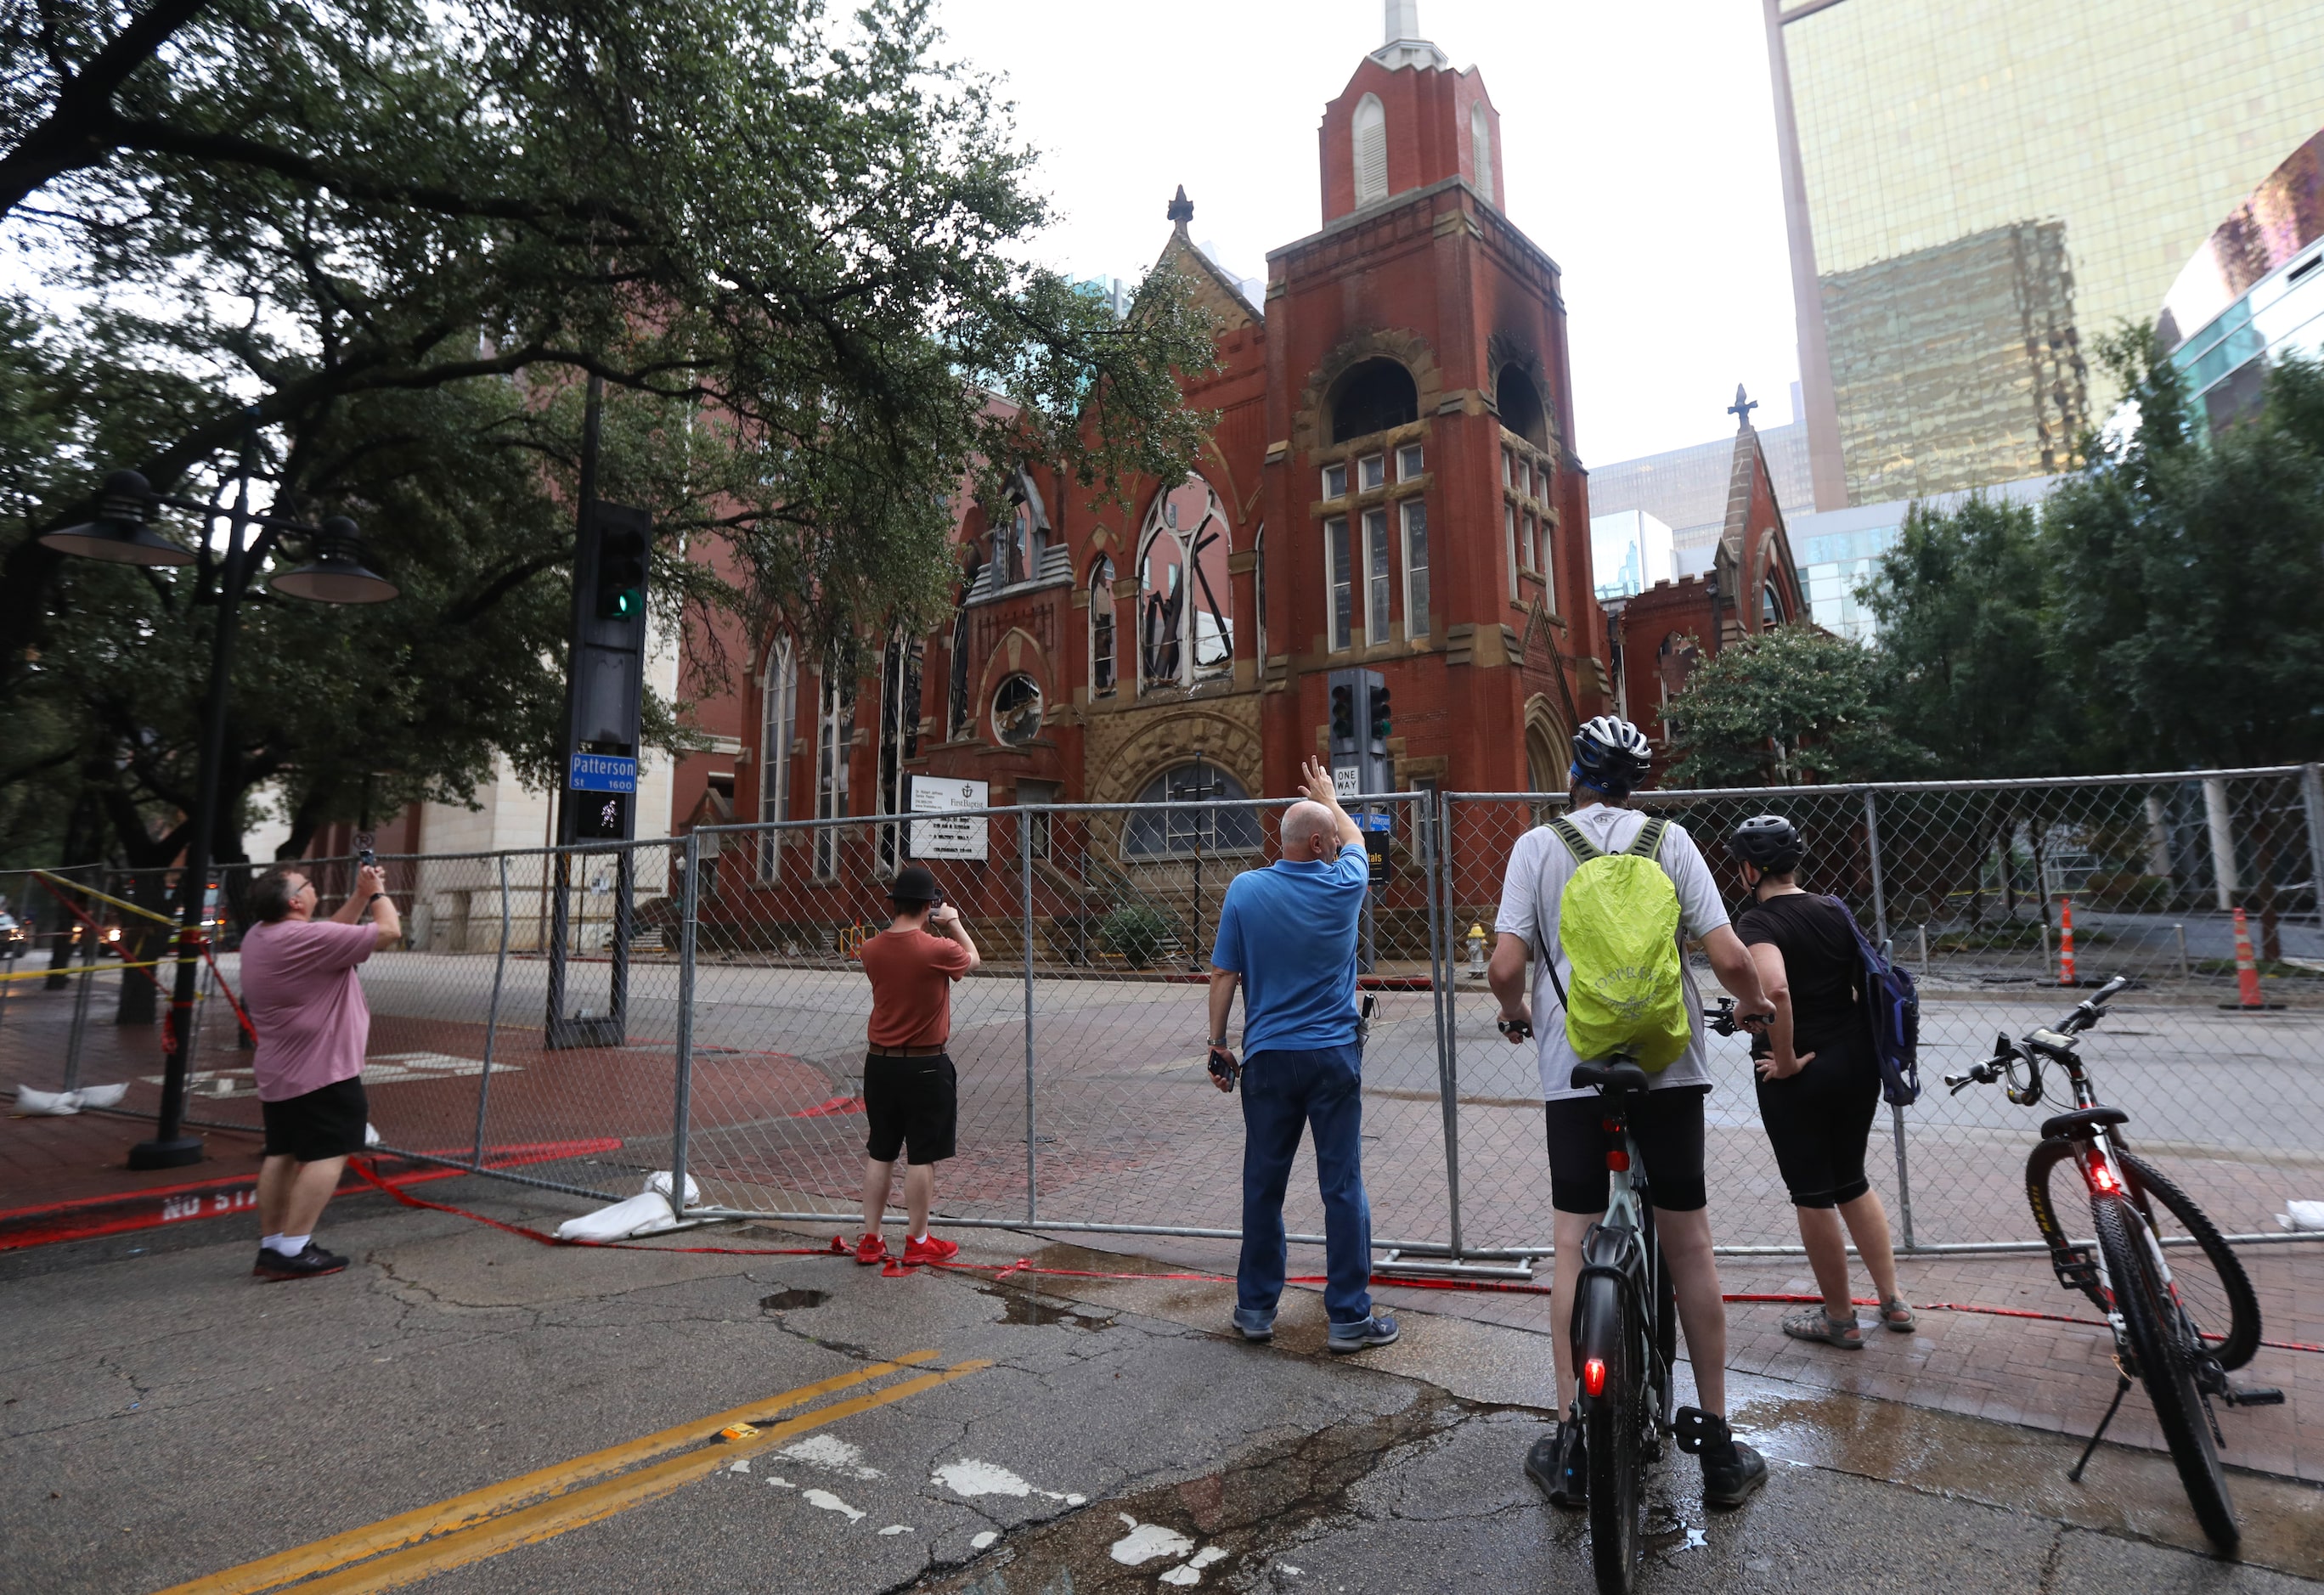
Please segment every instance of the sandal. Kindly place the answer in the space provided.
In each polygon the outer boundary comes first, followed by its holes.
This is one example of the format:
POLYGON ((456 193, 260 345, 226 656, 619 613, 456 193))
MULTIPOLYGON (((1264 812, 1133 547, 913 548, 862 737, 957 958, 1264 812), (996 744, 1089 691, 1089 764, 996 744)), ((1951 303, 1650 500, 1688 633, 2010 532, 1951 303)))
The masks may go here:
POLYGON ((1900 1295, 1884 1301, 1880 1306, 1880 1319, 1884 1325, 1892 1332, 1913 1333, 1916 1326, 1916 1319, 1913 1309, 1900 1295))
POLYGON ((1820 1306, 1788 1316, 1782 1323, 1784 1332, 1792 1338, 1824 1343, 1841 1349, 1860 1350, 1864 1345, 1860 1325, 1852 1313, 1844 1318, 1831 1317, 1820 1306))

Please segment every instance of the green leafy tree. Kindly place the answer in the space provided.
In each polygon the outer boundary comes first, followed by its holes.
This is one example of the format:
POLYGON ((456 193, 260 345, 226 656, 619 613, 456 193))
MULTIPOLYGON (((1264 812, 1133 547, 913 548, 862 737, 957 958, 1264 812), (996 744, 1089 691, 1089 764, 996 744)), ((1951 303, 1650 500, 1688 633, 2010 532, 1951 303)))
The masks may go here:
POLYGON ((1881 699, 1895 731, 1934 755, 1933 775, 1970 779, 2060 774, 2073 768, 2071 716, 2052 668, 2044 608, 2049 565, 2039 517, 2032 508, 1979 496, 1944 514, 1916 504, 1861 595, 1878 620, 1877 658, 1882 668, 1881 699))
POLYGON ((2140 327, 2100 345, 2100 355, 2140 406, 2140 425, 2124 440, 2094 442, 2091 467, 2052 496, 2046 510, 2047 553, 2054 570, 2051 617, 2059 670, 2077 696, 2098 710, 2101 744, 2136 763, 2226 768, 2302 761, 2324 753, 2324 626, 2318 625, 2318 594, 2324 591, 2324 365, 2294 357, 2268 373, 2265 403, 2255 417, 2200 441, 2186 425, 2184 386, 2175 368, 2155 355, 2151 327, 2140 327))
POLYGON ((1789 785, 1811 781, 1873 779, 1915 773, 1925 768, 1928 754, 1890 731, 1877 702, 1877 664, 1862 646, 1808 626, 1784 626, 1745 637, 1699 664, 1663 714, 1676 728, 1679 754, 1664 783, 1673 788, 1789 785))
MULTIPOLYGON (((1028 454, 1065 464, 1093 493, 1187 468, 1206 420, 1185 408, 1175 374, 1209 369, 1212 331, 1184 282, 1157 273, 1126 320, 1021 259, 1048 216, 993 85, 945 59, 922 0, 881 0, 836 18, 817 0, 695 0, 426 5, 418 0, 152 0, 141 11, 62 0, 0 8, 0 240, 37 260, 69 309, 0 306, 0 395, 23 399, 0 427, 0 790, 30 807, 98 805, 126 861, 166 861, 183 844, 199 688, 214 613, 198 571, 152 576, 66 560, 36 539, 88 514, 88 493, 108 467, 134 466, 167 493, 215 493, 254 417, 263 497, 304 517, 352 513, 406 595, 374 613, 318 610, 263 598, 244 613, 218 857, 237 858, 249 792, 272 780, 292 807, 295 846, 319 823, 422 796, 460 799, 502 752, 537 779, 553 769, 584 377, 607 391, 602 493, 656 514, 659 618, 672 628, 727 604, 829 648, 944 604, 954 499, 1028 454)), ((672 705, 652 704, 649 726, 666 746, 676 735, 672 705)), ((717 659, 696 657, 696 678, 717 686, 717 659)))
MULTIPOLYGON (((2045 521, 2055 579, 2050 613, 2060 676, 2091 710, 2095 736, 2123 767, 2246 767, 2310 761, 2324 752, 2324 626, 2319 626, 2318 595, 2324 592, 2324 365, 2295 356, 2271 368, 2258 413, 2200 438, 2190 426, 2181 374, 2155 349, 2151 328, 2141 326, 2101 345, 2100 354, 2139 404, 2139 427, 2124 439, 2094 445, 2089 469, 2052 498, 2045 521)), ((2242 818, 2257 865, 2249 896, 2260 917, 2264 956, 2281 958, 2275 880, 2286 850, 2297 844, 2299 821, 2279 806, 2261 803, 2242 818)))

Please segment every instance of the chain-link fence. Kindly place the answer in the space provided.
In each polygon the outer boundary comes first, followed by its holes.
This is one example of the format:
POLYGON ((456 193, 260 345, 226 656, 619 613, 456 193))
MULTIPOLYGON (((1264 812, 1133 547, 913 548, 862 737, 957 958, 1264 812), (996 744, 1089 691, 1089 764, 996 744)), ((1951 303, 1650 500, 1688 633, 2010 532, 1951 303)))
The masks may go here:
MULTIPOLYGON (((854 947, 888 923, 887 880, 913 858, 930 867, 979 945, 982 967, 953 988, 951 1051, 959 1073, 959 1151, 939 1176, 939 1209, 955 1222, 1230 1236, 1239 1225, 1240 1114, 1204 1070, 1205 978, 1222 900, 1234 874, 1273 857, 1281 803, 1178 802, 1168 805, 1018 807, 708 829, 675 840, 492 854, 382 858, 407 942, 365 964, 373 1118, 383 1146, 411 1155, 605 1198, 632 1195, 648 1172, 678 1168, 697 1183, 704 1212, 845 1219, 860 1199, 866 987, 854 947)), ((1950 1097, 1936 1079, 2071 1006, 2061 960, 2088 984, 2124 973, 2140 982, 2083 1046, 2102 1098, 2131 1112, 2130 1130, 2232 1233, 2271 1236, 2286 1198, 2324 1194, 2324 941, 2316 888, 2324 795, 2312 768, 2085 779, 1641 794, 1637 801, 1690 827, 1731 903, 1744 895, 1722 838, 1748 814, 1784 812, 1808 838, 1803 885, 1838 895, 1922 982, 1924 1098, 1877 1122, 1870 1170, 1904 1238, 1918 1249, 2030 1242, 2019 1176, 2039 1118, 1982 1089, 1950 1097), (2244 909, 2268 1010, 2238 1010, 2235 908, 2244 909)), ((1414 794, 1366 800, 1379 871, 1362 931, 1362 983, 1377 1007, 1365 1052, 1365 1169, 1380 1245, 1477 1255, 1545 1249, 1551 1229, 1535 1054, 1500 1038, 1482 972, 1511 848, 1563 795, 1414 794)), ((0 876, 21 938, 0 982, 0 1075, 41 1091, 126 1083, 119 1111, 150 1118, 159 1106, 180 881, 176 871, 84 869, 0 876)), ((259 1123, 235 950, 255 866, 224 865, 206 899, 214 933, 198 969, 189 1122, 249 1130, 259 1123)), ((1723 1247, 1795 1249, 1797 1231, 1759 1120, 1745 1040, 1713 1037, 1709 1157, 1723 1247)), ((1322 1227, 1306 1150, 1286 1215, 1295 1233, 1322 1227)), ((354 860, 307 863, 327 905, 352 890, 354 860)))

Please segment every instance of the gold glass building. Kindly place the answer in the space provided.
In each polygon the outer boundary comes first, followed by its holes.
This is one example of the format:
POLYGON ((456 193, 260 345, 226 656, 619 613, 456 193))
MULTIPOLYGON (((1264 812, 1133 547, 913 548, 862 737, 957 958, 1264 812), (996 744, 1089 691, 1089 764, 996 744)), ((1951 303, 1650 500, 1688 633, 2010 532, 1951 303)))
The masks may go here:
POLYGON ((1821 509, 1980 486, 2066 468, 2080 430, 2104 419, 2118 396, 2094 356, 2098 337, 2156 315, 2181 269, 2222 217, 2324 122, 2324 0, 2096 0, 2045 8, 1995 0, 1764 0, 1773 63, 1816 505, 1821 509))

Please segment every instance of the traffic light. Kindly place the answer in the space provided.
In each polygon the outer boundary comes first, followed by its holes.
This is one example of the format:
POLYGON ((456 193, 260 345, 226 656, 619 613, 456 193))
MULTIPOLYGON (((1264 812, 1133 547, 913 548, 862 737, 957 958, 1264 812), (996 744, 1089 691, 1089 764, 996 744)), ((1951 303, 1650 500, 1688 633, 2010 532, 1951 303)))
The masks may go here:
POLYGON ((644 616, 649 548, 647 534, 632 525, 603 525, 599 542, 595 593, 597 619, 628 621, 644 616))
POLYGON ((1384 682, 1376 682, 1371 687, 1369 738, 1375 743, 1384 743, 1391 734, 1390 690, 1384 682))
POLYGON ((1352 744, 1356 736, 1356 710, 1354 701, 1354 689, 1351 684, 1343 683, 1332 686, 1330 690, 1331 710, 1330 736, 1335 748, 1342 744, 1352 744))

